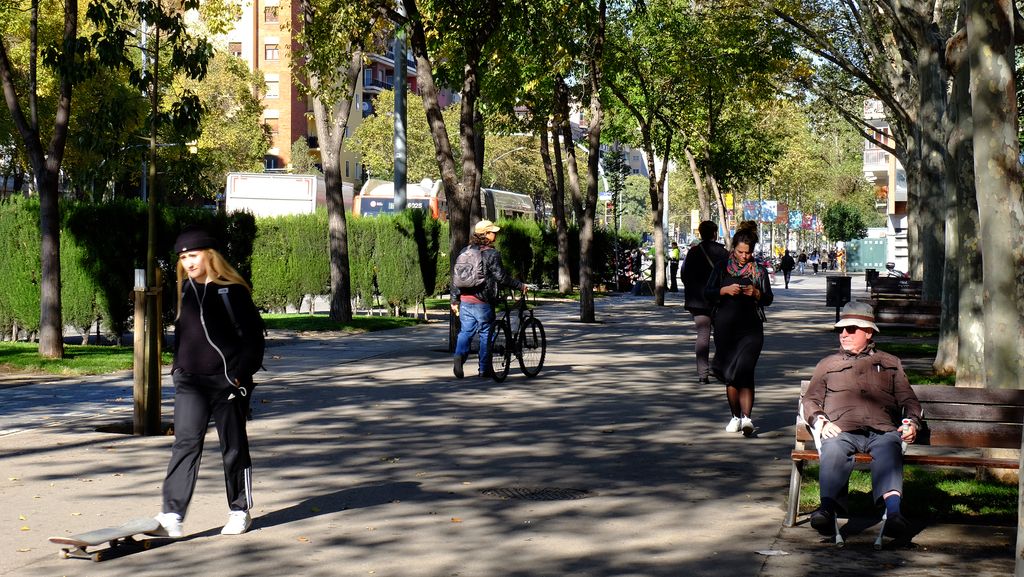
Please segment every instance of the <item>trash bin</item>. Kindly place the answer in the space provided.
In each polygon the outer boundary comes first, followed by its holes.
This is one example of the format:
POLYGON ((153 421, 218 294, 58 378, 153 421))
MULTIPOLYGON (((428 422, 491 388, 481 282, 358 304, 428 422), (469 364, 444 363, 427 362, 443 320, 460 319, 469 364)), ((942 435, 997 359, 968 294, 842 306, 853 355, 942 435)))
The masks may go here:
POLYGON ((840 308, 847 303, 851 301, 851 277, 847 276, 831 276, 826 278, 826 306, 840 308))
POLYGON ((877 269, 867 268, 865 271, 865 281, 866 287, 870 288, 875 280, 879 277, 879 273, 877 269))

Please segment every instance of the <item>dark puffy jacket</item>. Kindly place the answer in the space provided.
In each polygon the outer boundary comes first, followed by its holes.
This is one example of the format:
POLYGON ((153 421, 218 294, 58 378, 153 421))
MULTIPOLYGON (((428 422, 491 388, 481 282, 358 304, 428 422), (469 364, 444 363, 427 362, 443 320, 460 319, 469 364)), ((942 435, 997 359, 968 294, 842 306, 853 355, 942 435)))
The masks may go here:
POLYGON ((482 287, 472 289, 468 288, 460 289, 452 284, 451 289, 452 302, 459 302, 461 295, 471 295, 493 306, 497 305, 500 300, 500 289, 504 287, 516 290, 522 290, 523 283, 510 276, 502 265, 500 255, 494 247, 481 245, 480 248, 485 267, 486 281, 482 287))
POLYGON ((704 292, 714 264, 727 258, 729 253, 722 244, 712 241, 705 241, 691 248, 687 253, 680 276, 684 285, 684 306, 688 309, 711 309, 712 305, 706 302, 704 292))

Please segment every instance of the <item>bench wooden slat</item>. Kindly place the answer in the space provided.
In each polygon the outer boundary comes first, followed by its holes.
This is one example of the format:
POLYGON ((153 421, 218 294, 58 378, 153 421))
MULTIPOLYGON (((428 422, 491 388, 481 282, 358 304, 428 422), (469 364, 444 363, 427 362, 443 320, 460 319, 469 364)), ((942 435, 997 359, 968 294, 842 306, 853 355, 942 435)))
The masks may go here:
MULTIPOLYGON (((987 405, 991 404, 1024 407, 1024 392, 1018 389, 971 388, 939 385, 911 385, 920 402, 951 403, 987 405)), ((807 390, 803 389, 802 394, 807 390)))
MULTIPOLYGON (((1019 461, 1012 459, 1004 459, 975 456, 927 455, 909 455, 904 455, 904 464, 915 464, 941 466, 974 467, 983 467, 1007 469, 1019 469, 1019 461)), ((816 450, 793 450, 791 456, 794 461, 816 461, 820 459, 816 450)), ((869 463, 873 460, 870 455, 859 453, 855 455, 855 462, 863 464, 869 463)))

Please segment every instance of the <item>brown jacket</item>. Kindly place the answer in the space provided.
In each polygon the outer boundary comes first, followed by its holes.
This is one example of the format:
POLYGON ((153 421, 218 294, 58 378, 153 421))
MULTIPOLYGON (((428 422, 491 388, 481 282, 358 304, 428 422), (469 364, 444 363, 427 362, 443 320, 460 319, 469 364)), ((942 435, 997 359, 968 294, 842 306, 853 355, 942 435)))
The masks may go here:
POLYGON ((884 432, 896 430, 904 416, 913 420, 917 428, 921 426, 921 406, 909 383, 900 360, 895 356, 875 349, 874 343, 870 343, 865 350, 856 355, 841 351, 824 358, 815 368, 811 381, 803 400, 803 413, 808 423, 812 425, 820 413, 844 431, 863 430, 869 429, 884 432))

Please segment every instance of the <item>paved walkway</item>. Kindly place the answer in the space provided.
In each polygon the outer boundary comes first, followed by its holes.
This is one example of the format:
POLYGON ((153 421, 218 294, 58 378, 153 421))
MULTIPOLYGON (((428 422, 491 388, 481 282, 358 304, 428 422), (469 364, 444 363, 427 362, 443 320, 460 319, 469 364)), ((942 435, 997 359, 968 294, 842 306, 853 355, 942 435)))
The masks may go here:
POLYGON ((846 550, 832 549, 805 525, 782 530, 796 394, 818 359, 835 346, 834 309, 824 308, 824 277, 794 277, 790 290, 777 289, 776 305, 769 309, 765 352, 760 363, 755 440, 723 432, 728 413, 721 386, 696 384, 692 324, 678 294, 669 294, 667 307, 653 307, 650 297, 614 297, 598 301, 598 325, 579 324, 576 304, 549 305, 539 311, 549 338, 549 355, 541 376, 530 380, 514 371, 505 383, 452 377, 444 323, 358 336, 275 337, 271 339, 250 431, 254 461, 255 529, 244 536, 219 536, 226 511, 215 433, 210 434, 206 460, 185 526, 188 539, 101 563, 59 559, 46 537, 74 533, 157 513, 171 438, 122 436, 95 432, 98 426, 131 419, 131 378, 127 374, 0 389, 0 576, 162 576, 187 574, 416 577, 657 576, 785 577, 819 575, 1003 575, 1013 572, 1012 529, 950 526, 929 527, 916 538, 917 548, 871 552, 871 536, 854 537, 846 550))

